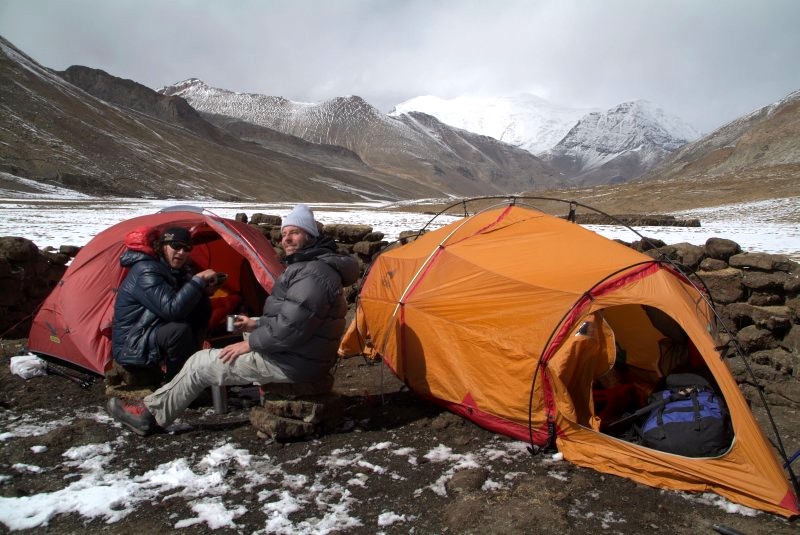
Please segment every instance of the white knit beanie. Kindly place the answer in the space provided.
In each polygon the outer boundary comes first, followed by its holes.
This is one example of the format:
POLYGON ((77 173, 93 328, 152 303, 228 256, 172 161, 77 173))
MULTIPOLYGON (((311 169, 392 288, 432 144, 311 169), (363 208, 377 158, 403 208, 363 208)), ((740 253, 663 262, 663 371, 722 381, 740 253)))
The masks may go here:
POLYGON ((298 227, 307 232, 310 236, 315 238, 319 236, 319 230, 314 218, 313 212, 311 210, 306 204, 297 204, 287 216, 282 219, 282 229, 287 226, 293 226, 298 227))

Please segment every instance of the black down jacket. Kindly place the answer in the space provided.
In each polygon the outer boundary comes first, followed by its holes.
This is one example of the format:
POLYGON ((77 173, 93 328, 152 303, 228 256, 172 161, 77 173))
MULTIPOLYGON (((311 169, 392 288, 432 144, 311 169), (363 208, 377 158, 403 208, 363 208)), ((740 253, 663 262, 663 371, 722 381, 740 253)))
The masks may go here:
POLYGON ((120 286, 116 297, 112 333, 112 351, 114 359, 122 365, 137 366, 154 366, 161 360, 155 338, 157 328, 164 324, 185 319, 197 305, 204 295, 204 283, 200 277, 192 277, 190 272, 173 270, 163 261, 145 253, 129 249, 120 256, 121 266, 131 268, 120 286))
POLYGON ((336 244, 328 238, 321 238, 307 247, 286 258, 287 268, 275 282, 272 293, 267 299, 257 327, 250 335, 249 342, 251 349, 260 353, 280 367, 290 380, 297 382, 314 382, 328 374, 336 361, 338 345, 345 329, 347 307, 342 288, 355 283, 358 278, 358 261, 353 257, 336 253, 336 244))

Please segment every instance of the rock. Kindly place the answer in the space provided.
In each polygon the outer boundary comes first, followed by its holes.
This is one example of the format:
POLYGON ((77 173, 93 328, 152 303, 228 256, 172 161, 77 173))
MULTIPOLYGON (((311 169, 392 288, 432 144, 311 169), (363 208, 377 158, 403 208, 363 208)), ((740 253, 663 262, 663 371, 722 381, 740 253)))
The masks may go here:
POLYGON ((708 289, 714 302, 720 304, 726 304, 735 302, 741 300, 744 294, 743 288, 741 283, 742 279, 742 274, 740 270, 729 268, 710 272, 699 272, 696 274, 708 289))
POLYGON ((489 474, 484 468, 470 468, 455 472, 450 480, 445 483, 445 488, 448 493, 460 493, 477 491, 481 489, 489 474))
POLYGON ((255 407, 250 410, 249 419, 251 424, 256 430, 261 432, 271 439, 281 442, 308 438, 315 434, 317 428, 314 424, 294 419, 290 419, 277 416, 269 412, 263 407, 255 407))
MULTIPOLYGON (((793 324, 790 330, 784 335, 782 339, 778 342, 779 346, 793 353, 795 357, 800 359, 800 325, 796 324, 793 324)), ((795 370, 794 376, 799 376, 797 368, 795 370)))
POLYGON ((283 219, 279 216, 259 213, 254 213, 250 219, 250 224, 258 226, 268 226, 270 227, 275 226, 280 227, 283 219))
POLYGON ((746 269, 755 269, 765 271, 780 271, 787 272, 791 271, 793 262, 783 255, 763 253, 741 253, 728 258, 728 262, 731 267, 746 269))
POLYGON ((784 283, 784 291, 788 294, 795 294, 800 293, 800 272, 796 271, 788 274, 784 283))
POLYGON ((791 310, 792 318, 794 323, 800 323, 800 297, 794 297, 785 301, 785 305, 791 310))
POLYGON ((653 238, 646 238, 638 240, 631 243, 630 246, 631 248, 640 252, 644 252, 648 251, 652 249, 658 249, 663 247, 667 244, 661 240, 653 238))
POLYGON ((702 260, 699 265, 699 271, 715 271, 722 270, 728 268, 728 264, 723 260, 712 258, 707 257, 702 260))
POLYGON ((772 293, 753 292, 747 300, 747 303, 755 306, 774 306, 783 305, 785 301, 783 296, 772 293))
POLYGON ((420 235, 420 231, 403 231, 399 233, 398 240, 399 243, 402 244, 408 243, 415 240, 420 235))
POLYGON ((680 243, 673 245, 667 245, 654 250, 645 251, 647 255, 657 259, 658 255, 653 253, 657 251, 661 253, 670 259, 692 270, 696 270, 705 256, 703 248, 687 243, 680 243))
POLYGON ((347 224, 330 224, 325 226, 324 231, 325 235, 337 241, 353 244, 364 240, 367 235, 373 232, 373 228, 367 225, 347 224))
POLYGON ((269 413, 279 417, 300 420, 314 425, 325 424, 329 428, 335 428, 342 422, 344 411, 343 401, 340 395, 332 393, 312 399, 298 400, 269 400, 264 402, 263 408, 269 413))
POLYGON ((703 248, 689 243, 680 243, 675 245, 676 251, 683 264, 693 270, 697 269, 700 263, 705 257, 705 252, 703 248))
POLYGON ((722 260, 727 262, 730 257, 741 252, 741 247, 736 242, 727 239, 712 237, 706 241, 704 248, 708 257, 715 259, 722 260))
POLYGON ((330 432, 341 427, 344 420, 344 401, 340 395, 333 393, 329 393, 322 396, 297 400, 266 400, 262 406, 252 408, 250 414, 250 422, 259 431, 279 442, 309 438, 319 435, 324 432, 330 432))
POLYGON ((794 365, 791 353, 781 348, 775 348, 761 351, 756 351, 750 354, 750 358, 753 362, 770 367, 783 374, 792 375, 794 365))
POLYGON ((369 233, 363 237, 363 241, 374 242, 379 242, 384 240, 385 234, 382 232, 374 231, 369 233))
POLYGON ((738 302, 730 304, 725 307, 727 316, 734 320, 737 326, 742 327, 752 325, 775 332, 782 336, 791 328, 790 309, 785 306, 755 306, 750 304, 738 302))
POLYGON ((73 259, 80 251, 82 247, 67 245, 61 245, 58 250, 59 253, 67 256, 73 259))
POLYGON ((273 383, 261 386, 261 399, 263 406, 252 408, 250 415, 251 424, 259 431, 278 442, 282 442, 307 438, 337 429, 341 426, 344 418, 344 401, 340 395, 332 392, 333 377, 330 376, 321 381, 313 383, 273 383))
POLYGON ((777 342, 771 331, 752 325, 739 329, 738 335, 738 339, 744 351, 750 353, 755 351, 773 348, 777 346, 777 342))
POLYGON ((765 292, 782 292, 785 284, 789 277, 787 273, 779 271, 770 272, 752 271, 743 271, 742 283, 745 287, 756 291, 765 292))
POLYGON ((796 381, 768 381, 765 385, 765 394, 769 403, 780 406, 788 406, 795 407, 800 405, 800 382, 796 381))
POLYGON ((353 244, 353 252, 366 256, 371 258, 374 254, 378 252, 389 243, 387 242, 377 242, 361 241, 353 244))
POLYGON ((0 333, 7 337, 25 337, 29 332, 34 313, 60 280, 66 270, 65 264, 69 259, 66 255, 50 252, 39 251, 33 242, 23 238, 11 237, 0 237, 0 333))
POLYGON ((11 263, 24 263, 33 260, 40 252, 34 243, 24 238, 18 237, 0 237, 0 257, 11 263))

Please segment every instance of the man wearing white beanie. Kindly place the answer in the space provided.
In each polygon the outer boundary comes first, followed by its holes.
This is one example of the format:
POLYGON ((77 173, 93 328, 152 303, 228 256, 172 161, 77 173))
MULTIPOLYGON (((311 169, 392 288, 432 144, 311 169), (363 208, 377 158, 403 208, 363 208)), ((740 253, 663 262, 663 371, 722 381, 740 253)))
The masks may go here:
POLYGON ((176 418, 201 392, 213 385, 238 385, 274 383, 317 382, 327 377, 336 361, 339 341, 344 331, 347 308, 342 289, 356 282, 358 275, 358 262, 352 256, 339 254, 334 240, 321 235, 312 212, 307 205, 299 204, 282 220, 281 243, 285 253, 286 269, 276 281, 265 303, 262 316, 256 319, 238 315, 234 324, 238 331, 251 333, 248 338, 220 349, 205 349, 192 355, 175 378, 152 394, 137 403, 111 397, 106 408, 112 416, 137 434, 144 436, 161 430, 176 418))
POLYGON ((314 217, 313 213, 307 205, 303 204, 298 204, 293 209, 286 217, 282 219, 282 231, 285 227, 292 226, 297 227, 303 230, 315 239, 319 236, 319 229, 314 217))

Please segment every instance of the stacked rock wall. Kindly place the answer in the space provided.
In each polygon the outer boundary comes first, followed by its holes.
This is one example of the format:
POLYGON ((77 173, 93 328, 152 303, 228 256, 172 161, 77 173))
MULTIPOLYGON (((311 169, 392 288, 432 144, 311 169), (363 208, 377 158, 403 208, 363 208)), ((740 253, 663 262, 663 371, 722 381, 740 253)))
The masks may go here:
MULTIPOLYGON (((699 287, 707 289, 724 329, 736 338, 741 349, 749 358, 749 366, 759 383, 766 385, 765 392, 770 402, 775 404, 800 405, 800 264, 783 255, 743 252, 738 244, 730 240, 711 237, 702 247, 684 243, 669 246, 657 241, 639 242, 630 245, 655 258, 667 257, 682 267, 699 287)), ((749 398, 755 397, 755 382, 730 345, 727 352, 729 364, 736 378, 749 398)))
MULTIPOLYGON (((655 239, 626 244, 655 258, 670 259, 692 276, 698 286, 707 288, 721 321, 750 357, 750 367, 761 382, 767 384, 766 390, 770 400, 776 403, 800 405, 800 265, 783 255, 742 252, 740 246, 731 240, 711 238, 702 247, 685 243, 668 245, 655 239)), ((31 241, 21 238, 0 238, 0 338, 27 337, 33 313, 60 279, 70 258, 78 248, 62 247, 60 251, 39 251, 31 241)), ((320 226, 321 233, 337 242, 339 251, 358 258, 362 276, 375 256, 389 245, 381 232, 375 232, 369 225, 329 224, 320 226)), ((249 223, 259 228, 279 253, 281 217, 273 215, 255 213, 249 223)), ((730 358, 729 362, 739 383, 746 386, 754 383, 740 359, 730 358)), ((358 290, 357 284, 345 290, 348 302, 353 303, 358 290)), ((399 244, 415 238, 416 231, 408 231, 400 234, 399 244)), ((237 214, 236 220, 249 222, 246 214, 237 214)))
POLYGON ((48 250, 40 251, 33 242, 21 237, 0 237, 0 338, 22 338, 27 337, 31 324, 33 313, 61 279, 71 256, 75 254, 78 248, 64 247, 58 252, 48 250))

